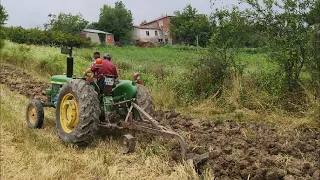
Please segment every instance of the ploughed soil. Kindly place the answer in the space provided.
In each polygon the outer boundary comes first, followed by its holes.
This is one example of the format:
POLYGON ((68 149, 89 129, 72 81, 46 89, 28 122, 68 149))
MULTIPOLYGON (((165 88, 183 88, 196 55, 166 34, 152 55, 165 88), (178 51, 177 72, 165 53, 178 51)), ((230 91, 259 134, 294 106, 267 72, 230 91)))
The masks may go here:
MULTIPOLYGON (((320 128, 316 129, 299 129, 287 131, 280 131, 263 124, 253 123, 242 123, 230 120, 228 121, 198 119, 188 116, 184 116, 174 111, 160 111, 155 112, 154 117, 160 124, 169 128, 181 134, 185 139, 188 146, 188 152, 199 154, 209 152, 210 155, 208 160, 197 165, 197 168, 201 174, 205 168, 210 167, 213 174, 216 179, 248 179, 271 180, 282 179, 286 180, 305 179, 316 180, 320 179, 320 128)), ((36 81, 29 75, 8 65, 2 65, 0 73, 1 83, 7 85, 11 90, 24 95, 29 98, 39 98, 44 100, 47 98, 41 92, 49 87, 49 82, 47 83, 36 81)), ((180 156, 179 145, 171 147, 171 156, 173 160, 178 160, 180 156)))
MULTIPOLYGON (((189 116, 183 116, 173 110, 171 111, 158 111, 154 114, 156 119, 161 124, 183 135, 189 147, 188 152, 199 154, 209 152, 209 160, 201 164, 197 167, 201 173, 205 167, 210 167, 213 172, 216 179, 249 179, 270 180, 283 179, 288 180, 301 179, 320 180, 320 128, 311 130, 309 129, 303 129, 281 132, 264 124, 252 123, 241 123, 231 120, 227 121, 215 120, 195 119, 189 116)), ((175 159, 179 158, 179 146, 173 147, 171 157, 175 159)))
POLYGON ((31 99, 35 98, 43 100, 46 100, 46 96, 42 94, 42 90, 43 91, 50 87, 49 80, 48 83, 47 83, 36 81, 28 74, 20 70, 19 70, 12 66, 6 65, 1 65, 0 75, 1 83, 7 85, 9 89, 27 97, 31 99))

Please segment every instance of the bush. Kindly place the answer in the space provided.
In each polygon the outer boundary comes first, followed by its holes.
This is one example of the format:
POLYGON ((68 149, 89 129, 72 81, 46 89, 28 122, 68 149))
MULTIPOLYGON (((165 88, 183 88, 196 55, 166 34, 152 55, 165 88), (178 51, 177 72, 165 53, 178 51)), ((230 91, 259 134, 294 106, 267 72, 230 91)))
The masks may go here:
POLYGON ((47 45, 54 46, 65 46, 82 47, 86 47, 90 46, 91 43, 89 39, 83 40, 80 36, 72 34, 65 33, 58 31, 43 31, 37 28, 25 29, 21 27, 8 27, 4 28, 5 37, 13 42, 21 44, 47 45))
POLYGON ((320 98, 320 26, 316 26, 318 27, 314 29, 316 30, 311 34, 310 49, 309 47, 310 60, 307 64, 307 68, 311 75, 311 83, 313 84, 315 95, 320 98))
POLYGON ((199 99, 204 99, 210 97, 219 91, 218 96, 220 96, 222 92, 218 90, 222 87, 225 77, 228 75, 226 70, 227 66, 221 61, 215 59, 209 58, 204 58, 206 59, 201 59, 193 65, 193 66, 190 70, 186 72, 182 72, 178 77, 174 77, 171 83, 170 87, 172 87, 176 93, 179 103, 191 103, 195 101, 199 101, 199 99))

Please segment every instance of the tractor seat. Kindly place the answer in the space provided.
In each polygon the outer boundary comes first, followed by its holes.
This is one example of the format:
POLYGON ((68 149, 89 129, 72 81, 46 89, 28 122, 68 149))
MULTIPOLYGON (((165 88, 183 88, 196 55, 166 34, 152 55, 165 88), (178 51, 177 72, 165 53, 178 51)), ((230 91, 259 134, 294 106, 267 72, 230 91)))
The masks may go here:
POLYGON ((112 90, 115 86, 116 88, 115 76, 111 75, 101 75, 101 76, 98 81, 97 83, 100 89, 100 93, 101 93, 107 96, 113 96, 113 94, 112 90))

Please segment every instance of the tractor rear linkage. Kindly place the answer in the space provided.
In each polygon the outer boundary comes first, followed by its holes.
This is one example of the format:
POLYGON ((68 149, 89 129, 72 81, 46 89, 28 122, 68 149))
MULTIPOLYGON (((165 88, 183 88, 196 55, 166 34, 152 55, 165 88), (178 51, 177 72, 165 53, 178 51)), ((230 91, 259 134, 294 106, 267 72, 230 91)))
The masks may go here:
MULTIPOLYGON (((191 158, 187 158, 187 146, 185 142, 183 137, 161 125, 146 112, 134 102, 136 102, 135 98, 130 100, 124 101, 118 103, 112 104, 114 105, 118 105, 126 103, 131 102, 131 106, 130 107, 127 115, 124 121, 121 121, 120 126, 116 126, 116 128, 121 129, 126 129, 135 131, 139 131, 169 138, 173 138, 177 139, 180 145, 181 150, 181 160, 184 161, 190 159, 192 159, 195 164, 197 164, 204 160, 208 159, 209 157, 209 153, 205 153, 200 155, 195 155, 191 158), (139 113, 137 113, 141 121, 138 121, 134 120, 133 116, 133 112, 134 110, 138 111, 139 113), (141 112, 141 114, 143 114, 147 119, 148 120, 143 120, 140 115, 141 112)), ((101 125, 105 127, 115 127, 115 126, 109 123, 102 123, 101 125)), ((129 152, 129 151, 134 149, 134 147, 127 147, 125 151, 129 152)), ((125 135, 127 139, 128 138, 133 138, 132 135, 125 135)), ((129 143, 124 143, 124 145, 131 146, 127 144, 129 143)))

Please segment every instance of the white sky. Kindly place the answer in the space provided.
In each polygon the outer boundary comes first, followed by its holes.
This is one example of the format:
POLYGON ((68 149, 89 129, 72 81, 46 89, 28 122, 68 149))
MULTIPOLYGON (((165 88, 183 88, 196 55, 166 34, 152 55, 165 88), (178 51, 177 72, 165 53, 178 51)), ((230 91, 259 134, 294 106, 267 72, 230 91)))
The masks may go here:
MULTIPOLYGON (((84 18, 90 22, 94 22, 98 21, 100 9, 105 3, 113 7, 115 2, 119 0, 0 0, 1 4, 5 7, 9 15, 9 19, 7 22, 7 26, 21 26, 27 28, 38 26, 41 26, 48 21, 47 15, 51 13, 53 14, 57 14, 61 12, 75 14, 79 12, 84 16, 84 18)), ((164 14, 173 15, 173 12, 177 10, 182 10, 188 4, 197 9, 199 13, 210 14, 212 11, 210 7, 210 0, 122 0, 127 9, 131 10, 134 20, 134 24, 140 24, 144 20, 150 21, 164 14)), ((219 1, 215 7, 221 7, 223 5, 237 4, 237 0, 217 0, 219 1)))

